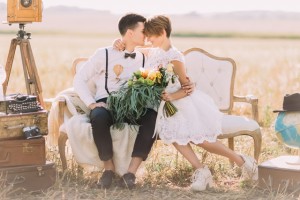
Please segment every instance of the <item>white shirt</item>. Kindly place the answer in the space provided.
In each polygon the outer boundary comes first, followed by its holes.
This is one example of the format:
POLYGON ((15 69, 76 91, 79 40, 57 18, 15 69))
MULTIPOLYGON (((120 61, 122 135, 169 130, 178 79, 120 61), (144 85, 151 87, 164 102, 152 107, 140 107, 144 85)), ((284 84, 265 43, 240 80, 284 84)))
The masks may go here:
MULTIPOLYGON (((77 93, 83 102, 88 106, 93 103, 100 99, 108 97, 108 93, 105 89, 105 81, 106 59, 106 55, 105 48, 101 48, 96 50, 96 51, 81 68, 76 74, 73 81, 74 89, 77 93), (89 80, 95 85, 96 91, 94 95, 89 86, 89 80)), ((129 57, 125 59, 124 56, 126 51, 119 51, 112 48, 114 47, 108 47, 108 72, 107 87, 110 92, 116 91, 120 89, 121 84, 125 82, 131 77, 133 73, 143 67, 143 56, 141 52, 135 51, 136 55, 135 60, 129 57), (113 69, 115 65, 120 65, 124 68, 118 79, 113 69)))

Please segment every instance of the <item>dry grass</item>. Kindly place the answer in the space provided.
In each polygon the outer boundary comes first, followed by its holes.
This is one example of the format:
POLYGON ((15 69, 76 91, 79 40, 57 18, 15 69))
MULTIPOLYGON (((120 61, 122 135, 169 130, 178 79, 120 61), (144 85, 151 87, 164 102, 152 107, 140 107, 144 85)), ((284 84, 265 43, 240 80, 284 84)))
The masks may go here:
MULTIPOLYGON (((48 157, 57 163, 57 168, 59 172, 59 177, 57 183, 45 193, 37 194, 12 195, 10 189, 0 184, 0 198, 5 199, 132 199, 136 200, 141 199, 279 199, 297 199, 297 195, 268 189, 264 190, 255 187, 250 183, 240 181, 237 168, 232 169, 229 163, 225 158, 204 152, 198 148, 196 150, 200 159, 209 166, 214 175, 215 187, 207 191, 199 193, 193 193, 188 188, 192 171, 191 167, 181 156, 177 155, 173 147, 159 143, 153 149, 150 157, 139 171, 137 190, 130 191, 114 187, 108 190, 100 190, 93 187, 99 173, 85 174, 70 157, 68 173, 62 174, 57 152, 48 150, 48 157)), ((263 141, 262 152, 259 163, 281 155, 295 152, 289 150, 279 143, 273 130, 272 123, 277 115, 272 114, 272 109, 281 108, 283 96, 287 93, 299 92, 300 81, 300 40, 268 40, 246 39, 214 39, 192 38, 174 38, 172 43, 180 49, 184 50, 191 47, 200 47, 217 56, 231 57, 236 61, 238 70, 235 82, 235 93, 239 95, 252 94, 259 98, 260 125, 262 125, 263 141)), ((54 97, 60 91, 72 86, 72 76, 70 70, 73 59, 81 56, 86 57, 92 54, 97 47, 110 45, 114 37, 86 37, 63 35, 34 35, 31 43, 43 89, 44 98, 54 97)), ((19 51, 17 52, 9 85, 8 93, 25 91, 19 51)), ((14 36, 9 35, 0 35, 0 64, 5 65, 10 41, 14 36)), ((236 142, 236 151, 252 154, 252 141, 246 137, 240 137, 236 142)), ((249 107, 239 104, 235 108, 235 112, 249 114, 249 107)))
MULTIPOLYGON (((240 173, 237 167, 232 168, 227 159, 219 156, 202 151, 200 148, 195 148, 198 156, 212 171, 214 179, 214 187, 202 192, 193 192, 189 190, 190 179, 192 172, 190 165, 186 162, 182 156, 177 154, 174 148, 158 142, 154 147, 149 158, 141 167, 138 172, 138 183, 136 189, 130 191, 126 189, 122 189, 116 186, 106 190, 96 188, 95 184, 100 174, 99 172, 88 172, 77 166, 71 155, 68 160, 68 172, 62 173, 57 150, 48 151, 48 159, 57 162, 58 178, 56 183, 53 187, 42 193, 37 193, 16 195, 15 191, 10 191, 9 188, 2 187, 1 193, 2 199, 101 199, 130 199, 137 200, 148 199, 152 200, 161 199, 167 200, 178 199, 236 199, 240 200, 257 199, 280 200, 291 199, 291 200, 299 198, 299 193, 292 193, 282 190, 278 191, 274 191, 270 189, 263 189, 256 187, 255 183, 248 182, 240 180, 240 173)), ((263 145, 260 162, 287 153, 286 148, 277 142, 276 137, 269 128, 264 128, 263 145)), ((244 137, 237 138, 237 151, 252 154, 252 147, 250 138, 244 137)))

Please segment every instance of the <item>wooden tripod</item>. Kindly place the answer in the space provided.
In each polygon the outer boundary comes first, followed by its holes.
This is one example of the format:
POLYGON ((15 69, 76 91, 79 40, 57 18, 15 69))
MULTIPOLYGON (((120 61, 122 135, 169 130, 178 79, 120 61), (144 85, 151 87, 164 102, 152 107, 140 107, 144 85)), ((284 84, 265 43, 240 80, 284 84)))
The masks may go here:
POLYGON ((27 92, 27 94, 33 95, 37 96, 37 98, 41 105, 42 106, 44 107, 44 103, 42 95, 42 89, 35 62, 32 51, 31 46, 29 41, 31 34, 24 31, 24 24, 19 24, 20 29, 17 35, 18 37, 11 40, 11 43, 7 60, 5 68, 6 74, 6 79, 3 84, 3 90, 4 96, 6 93, 8 84, 10 76, 14 58, 15 53, 17 45, 19 45, 20 49, 24 73, 27 92), (27 38, 24 37, 27 36, 27 38))

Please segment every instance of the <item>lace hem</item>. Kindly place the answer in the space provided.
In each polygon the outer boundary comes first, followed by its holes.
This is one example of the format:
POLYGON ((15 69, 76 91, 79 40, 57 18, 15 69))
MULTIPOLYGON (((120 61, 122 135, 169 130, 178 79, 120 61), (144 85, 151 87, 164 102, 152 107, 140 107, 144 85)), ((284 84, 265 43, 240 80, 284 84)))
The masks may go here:
POLYGON ((201 135, 201 137, 194 135, 196 136, 191 136, 184 138, 179 138, 173 137, 171 138, 167 136, 165 136, 169 134, 164 133, 160 133, 159 136, 162 141, 167 144, 178 143, 176 144, 182 145, 186 145, 192 142, 192 143, 196 144, 200 144, 206 142, 212 143, 217 141, 217 136, 221 134, 222 133, 219 133, 213 136, 208 136, 208 137, 201 135))
POLYGON ((161 140, 166 144, 170 144, 177 143, 179 145, 186 145, 190 143, 199 144, 201 144, 205 142, 212 143, 216 142, 217 141, 217 137, 218 136, 214 137, 214 139, 203 139, 199 140, 190 138, 192 139, 181 140, 175 139, 170 140, 166 140, 160 137, 161 140))
POLYGON ((159 134, 160 139, 166 144, 170 144, 175 142, 180 145, 185 145, 191 142, 198 144, 205 142, 203 141, 212 142, 216 142, 217 136, 222 133, 221 126, 221 119, 216 119, 210 123, 205 121, 200 123, 191 122, 191 120, 184 119, 182 116, 174 116, 171 118, 166 118, 162 117, 158 120, 157 125, 156 134, 159 134))

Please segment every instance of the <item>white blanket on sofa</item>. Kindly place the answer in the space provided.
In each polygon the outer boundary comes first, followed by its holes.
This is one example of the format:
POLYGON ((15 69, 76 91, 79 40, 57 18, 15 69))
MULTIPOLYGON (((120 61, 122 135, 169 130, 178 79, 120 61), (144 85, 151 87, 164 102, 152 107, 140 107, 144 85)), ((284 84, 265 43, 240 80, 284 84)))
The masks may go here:
MULTIPOLYGON (((65 90, 58 94, 50 110, 50 113, 48 118, 49 130, 48 140, 50 145, 57 145, 58 135, 58 131, 67 133, 72 152, 77 163, 84 167, 95 166, 99 168, 103 168, 103 162, 99 158, 97 149, 93 139, 92 130, 88 115, 89 114, 89 110, 80 99, 71 87, 70 89, 65 90), (63 99, 67 102, 64 111, 64 123, 58 128, 58 100, 63 99)), ((126 173, 131 159, 131 155, 137 134, 138 126, 129 126, 127 124, 123 130, 111 129, 111 133, 113 142, 113 161, 115 165, 116 172, 120 175, 126 173)))

